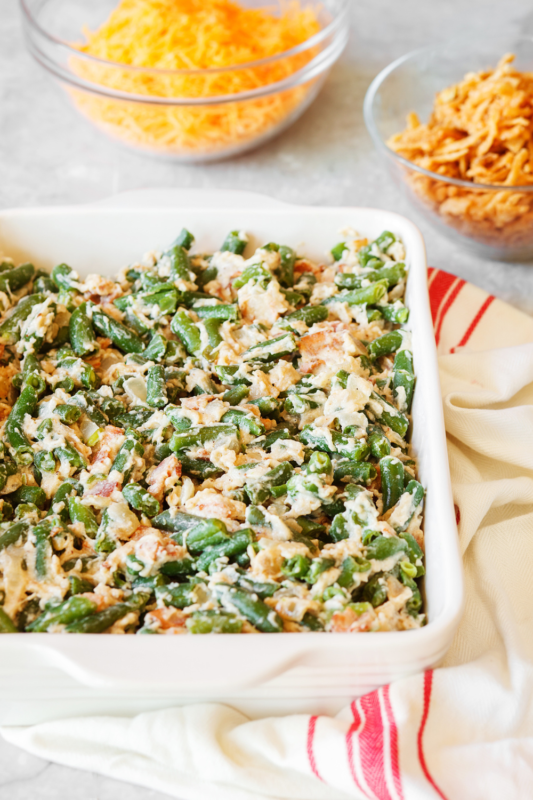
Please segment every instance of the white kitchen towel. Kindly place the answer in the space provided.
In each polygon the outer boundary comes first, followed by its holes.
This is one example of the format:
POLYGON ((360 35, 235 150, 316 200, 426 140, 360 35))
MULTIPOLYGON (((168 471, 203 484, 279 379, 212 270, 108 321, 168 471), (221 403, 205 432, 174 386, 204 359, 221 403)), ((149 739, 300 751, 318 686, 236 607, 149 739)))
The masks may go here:
POLYGON ((63 720, 27 728, 3 728, 4 738, 42 758, 136 783, 188 800, 433 800, 532 800, 533 788, 533 320, 448 273, 430 269, 430 294, 439 354, 450 462, 465 575, 466 602, 463 620, 444 664, 435 670, 397 682, 358 699, 336 717, 298 715, 252 721, 227 706, 206 704, 143 714, 131 719, 106 717, 63 720))

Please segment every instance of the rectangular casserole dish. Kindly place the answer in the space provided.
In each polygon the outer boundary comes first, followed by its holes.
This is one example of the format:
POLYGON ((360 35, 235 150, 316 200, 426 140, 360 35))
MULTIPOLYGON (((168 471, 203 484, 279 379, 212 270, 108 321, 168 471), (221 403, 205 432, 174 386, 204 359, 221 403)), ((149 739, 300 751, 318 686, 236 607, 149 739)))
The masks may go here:
POLYGON ((406 301, 409 306, 417 384, 413 409, 413 450, 419 461, 419 478, 427 490, 425 517, 426 567, 425 593, 428 624, 420 630, 374 634, 273 634, 269 636, 188 636, 182 637, 15 634, 0 637, 0 725, 30 724, 52 718, 91 713, 135 713, 160 707, 208 700, 226 702, 253 716, 291 712, 335 713, 352 698, 386 683, 435 665, 446 653, 458 623, 462 604, 462 575, 448 465, 436 352, 428 301, 424 242, 416 226, 397 214, 372 209, 303 207, 291 206, 254 195, 164 192, 142 193, 94 206, 11 210, 0 212, 0 252, 47 269, 65 260, 83 275, 92 272, 110 275, 145 252, 168 244, 182 225, 195 232, 198 249, 215 250, 229 229, 247 230, 255 246, 274 238, 286 242, 312 258, 323 259, 342 228, 350 226, 372 239, 387 228, 400 236, 406 247, 409 272, 406 301))

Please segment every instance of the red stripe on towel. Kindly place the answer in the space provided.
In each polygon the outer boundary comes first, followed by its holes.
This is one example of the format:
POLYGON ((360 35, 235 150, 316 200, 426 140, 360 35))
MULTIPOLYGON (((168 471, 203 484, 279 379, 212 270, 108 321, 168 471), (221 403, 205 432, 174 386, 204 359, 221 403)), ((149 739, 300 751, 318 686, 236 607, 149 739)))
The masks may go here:
POLYGON ((399 752, 398 731, 390 699, 390 687, 387 685, 383 687, 383 696, 385 709, 389 724, 390 736, 390 757, 393 781, 397 796, 400 800, 404 800, 399 762, 399 752))
POLYGON ((428 717, 432 691, 433 670, 427 670, 424 675, 424 685, 423 712, 420 726, 418 734, 418 754, 420 763, 424 774, 427 780, 442 800, 447 800, 447 798, 438 786, 429 772, 425 758, 423 747, 423 737, 428 717))
POLYGON ((359 735, 359 745, 362 769, 366 784, 378 800, 393 800, 386 783, 384 757, 384 728, 379 699, 378 690, 362 697, 360 701, 365 717, 365 724, 359 735))
POLYGON ((442 311, 440 311, 440 318, 438 321, 435 331, 435 339, 438 347, 442 327, 445 317, 462 289, 467 283, 463 280, 456 279, 456 282, 442 306, 442 311))
POLYGON ((318 779, 324 782, 318 771, 314 754, 314 739, 317 720, 317 715, 310 717, 309 721, 307 739, 307 754, 310 766, 313 773, 318 779))
POLYGON ((495 299, 495 296, 488 296, 474 318, 459 344, 452 348, 450 352, 454 353, 457 348, 465 346, 469 340, 479 323, 490 306, 495 299))
POLYGON ((434 325, 436 324, 438 313, 441 305, 446 295, 455 281, 457 280, 456 276, 451 275, 443 271, 435 270, 435 273, 430 276, 429 294, 431 313, 434 325))
POLYGON ((355 770, 354 753, 354 748, 353 743, 354 735, 359 733, 359 730, 362 726, 362 720, 354 700, 351 705, 351 709, 353 717, 353 721, 346 735, 347 754, 350 771, 353 781, 360 792, 367 797, 369 796, 360 783, 355 770))

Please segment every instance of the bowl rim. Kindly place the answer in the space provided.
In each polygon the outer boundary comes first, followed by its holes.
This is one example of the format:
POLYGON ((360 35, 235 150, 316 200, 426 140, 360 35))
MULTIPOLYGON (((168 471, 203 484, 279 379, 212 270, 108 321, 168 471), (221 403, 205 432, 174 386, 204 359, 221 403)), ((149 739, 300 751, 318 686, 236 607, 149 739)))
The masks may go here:
POLYGON ((166 69, 145 67, 125 64, 95 57, 81 51, 68 42, 50 33, 38 20, 28 6, 28 0, 19 0, 22 12, 30 27, 34 29, 50 43, 66 50, 70 53, 91 63, 118 68, 134 73, 143 73, 164 76, 189 75, 204 76, 255 68, 276 62, 282 59, 294 56, 317 45, 337 30, 343 22, 350 4, 350 0, 338 0, 339 8, 328 24, 310 38, 291 48, 275 55, 249 62, 223 67, 213 67, 202 69, 166 69))
MULTIPOLYGON (((440 182, 469 189, 471 191, 516 192, 529 193, 533 192, 533 185, 515 185, 480 183, 452 177, 444 176, 420 166, 400 155, 390 148, 383 139, 376 124, 374 114, 374 106, 379 89, 388 77, 406 62, 426 53, 456 44, 469 42, 466 37, 456 37, 456 38, 415 49, 396 59, 382 70, 378 74, 372 81, 366 92, 363 104, 363 113, 365 124, 374 144, 386 157, 394 159, 405 167, 440 182)), ((528 41, 533 43, 533 36, 519 34, 514 37, 516 41, 528 41)))

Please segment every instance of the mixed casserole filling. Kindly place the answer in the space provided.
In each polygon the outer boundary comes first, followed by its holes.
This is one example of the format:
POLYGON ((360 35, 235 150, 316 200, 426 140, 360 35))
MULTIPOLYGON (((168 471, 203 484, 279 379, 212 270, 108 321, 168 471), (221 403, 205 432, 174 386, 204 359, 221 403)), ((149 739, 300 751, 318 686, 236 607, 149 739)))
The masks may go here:
POLYGON ((408 443, 415 378, 404 297, 407 272, 403 243, 387 230, 371 243, 348 228, 326 263, 314 263, 287 246, 268 243, 246 258, 247 236, 231 231, 218 253, 194 253, 194 237, 184 229, 167 251, 147 254, 142 261, 121 270, 114 281, 93 273, 83 279, 67 264, 56 265, 50 276, 27 263, 16 267, 8 258, 0 265, 1 341, 0 419, 0 631, 144 633, 156 634, 406 630, 425 624, 418 579, 424 574, 421 521, 424 493, 408 443))

